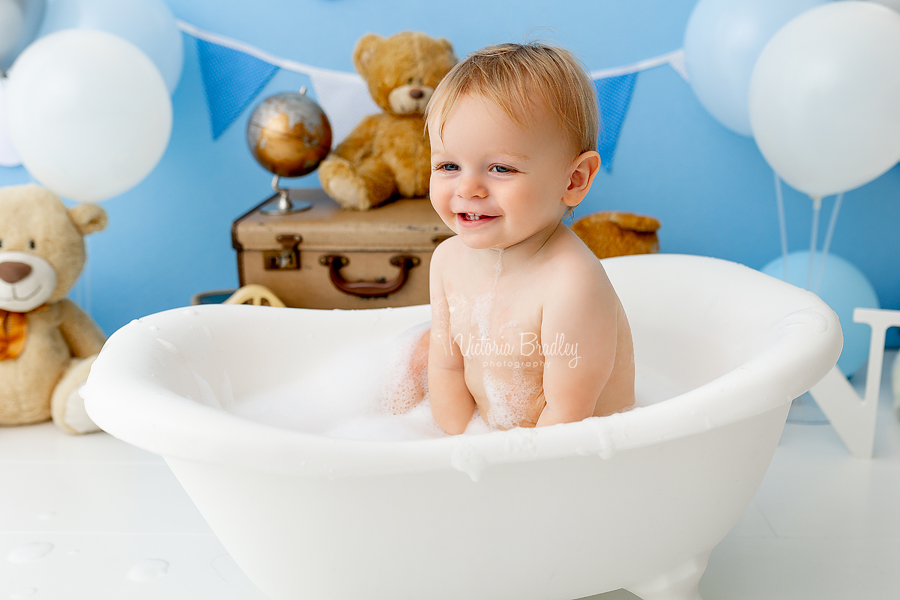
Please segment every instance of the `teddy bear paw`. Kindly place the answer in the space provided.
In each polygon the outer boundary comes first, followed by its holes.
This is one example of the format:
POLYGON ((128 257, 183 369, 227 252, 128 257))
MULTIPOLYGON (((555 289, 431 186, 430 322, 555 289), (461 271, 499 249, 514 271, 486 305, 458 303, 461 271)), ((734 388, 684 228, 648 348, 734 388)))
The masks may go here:
POLYGON ((95 357, 74 361, 71 367, 63 376, 54 391, 51 401, 51 412, 54 423, 65 432, 74 435, 90 433, 100 431, 99 427, 94 423, 85 410, 84 401, 80 394, 81 389, 86 381, 95 357))
POLYGON ((320 180, 326 193, 344 207, 356 210, 365 211, 373 206, 365 182, 355 171, 349 161, 337 156, 331 156, 322 163, 319 170, 320 180))

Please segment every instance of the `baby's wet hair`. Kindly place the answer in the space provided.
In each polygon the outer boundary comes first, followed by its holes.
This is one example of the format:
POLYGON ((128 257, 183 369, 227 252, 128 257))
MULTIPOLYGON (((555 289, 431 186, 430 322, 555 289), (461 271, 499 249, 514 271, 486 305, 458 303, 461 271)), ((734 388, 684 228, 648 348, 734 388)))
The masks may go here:
POLYGON ((555 116, 576 152, 575 156, 584 152, 597 150, 599 122, 595 88, 579 60, 567 50, 538 42, 523 44, 508 43, 486 47, 471 54, 452 69, 439 84, 426 110, 426 122, 435 124, 439 135, 450 112, 460 99, 467 96, 480 96, 495 103, 518 125, 526 128, 528 118, 542 107, 555 116))

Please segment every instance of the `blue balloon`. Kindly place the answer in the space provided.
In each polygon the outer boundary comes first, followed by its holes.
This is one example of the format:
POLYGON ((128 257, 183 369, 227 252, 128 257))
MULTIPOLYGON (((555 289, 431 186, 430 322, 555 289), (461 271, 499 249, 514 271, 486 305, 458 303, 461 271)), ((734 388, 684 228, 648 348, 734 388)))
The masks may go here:
POLYGON ((105 31, 118 36, 134 44, 150 58, 159 70, 170 94, 175 90, 181 75, 183 64, 183 46, 182 37, 171 11, 163 0, 47 0, 46 14, 38 35, 41 36, 64 29, 76 28, 105 31))
MULTIPOLYGON (((853 313, 855 308, 880 308, 880 304, 872 284, 854 265, 840 257, 830 253, 826 258, 825 266, 818 291, 818 296, 831 307, 839 317, 844 337, 844 346, 837 365, 846 376, 854 374, 867 360, 870 343, 870 329, 867 325, 853 322, 853 313)), ((788 265, 789 283, 803 288, 807 288, 810 254, 807 250, 788 254, 788 265)), ((784 259, 780 257, 763 267, 762 272, 784 281, 784 259)), ((815 292, 823 253, 819 252, 816 256, 816 265, 811 285, 815 292)))
POLYGON ((0 75, 4 74, 23 50, 28 45, 35 39, 43 19, 46 4, 45 0, 0 0, 0 75))
POLYGON ((752 135, 749 116, 748 102, 749 84, 754 66, 763 48, 772 36, 791 19, 809 9, 827 2, 827 0, 699 0, 690 16, 685 32, 684 43, 685 61, 692 89, 703 106, 719 122, 736 133, 747 136, 752 135))

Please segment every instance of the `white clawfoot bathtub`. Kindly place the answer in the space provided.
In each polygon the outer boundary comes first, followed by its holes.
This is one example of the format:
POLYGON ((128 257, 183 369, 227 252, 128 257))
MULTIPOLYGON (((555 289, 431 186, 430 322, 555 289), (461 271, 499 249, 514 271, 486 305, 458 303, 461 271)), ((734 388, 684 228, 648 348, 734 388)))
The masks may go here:
POLYGON ((320 311, 243 306, 208 306, 168 311, 130 323, 112 336, 96 361, 84 393, 90 415, 100 427, 122 440, 163 456, 224 546, 257 586, 273 599, 570 600, 624 587, 646 600, 697 600, 697 586, 711 550, 731 529, 750 502, 771 461, 792 400, 818 382, 837 361, 842 342, 838 319, 817 297, 745 267, 711 258, 650 254, 603 261, 630 318, 635 344, 639 406, 630 412, 537 430, 522 429, 409 441, 360 441, 305 433, 236 416, 237 409, 266 390, 276 390, 325 369, 334 356, 363 341, 387 340, 430 317, 428 306, 360 311, 320 311))

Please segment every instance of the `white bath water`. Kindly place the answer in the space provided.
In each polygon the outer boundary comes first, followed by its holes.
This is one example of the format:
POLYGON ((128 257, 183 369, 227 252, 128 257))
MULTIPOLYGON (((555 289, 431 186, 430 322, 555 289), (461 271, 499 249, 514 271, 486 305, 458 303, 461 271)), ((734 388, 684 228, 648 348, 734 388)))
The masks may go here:
MULTIPOLYGON (((359 345, 331 358, 328 367, 299 378, 287 386, 267 391, 237 402, 221 403, 226 410, 243 418, 273 426, 332 437, 348 439, 395 441, 446 437, 433 420, 427 394, 427 374, 424 369, 417 372, 409 369, 410 357, 422 335, 430 326, 430 321, 410 328, 388 343, 359 345)), ((511 381, 501 381, 485 369, 484 389, 490 406, 488 418, 496 427, 511 428, 525 416, 528 400, 538 393, 534 382, 520 373, 511 381)), ((502 250, 495 266, 494 284, 491 290, 475 299, 470 311, 471 327, 482 337, 487 336, 496 286, 502 273, 502 250)), ((637 406, 646 406, 671 396, 671 383, 665 379, 646 373, 636 381, 637 406)), ((487 424, 476 409, 466 434, 486 433, 497 430, 487 424)), ((466 313, 468 298, 453 296, 448 298, 450 319, 466 313)), ((519 326, 514 321, 500 328, 519 326)))
MULTIPOLYGON (((404 386, 403 382, 409 374, 403 371, 415 344, 430 324, 424 323, 409 330, 390 343, 359 345, 329 361, 329 366, 286 386, 264 392, 228 406, 227 410, 243 418, 278 427, 338 438, 372 440, 405 440, 434 438, 446 436, 433 420, 427 397, 412 409, 400 414, 395 414, 411 405, 415 385, 404 386)), ((476 412, 468 430, 471 434, 491 431, 476 412)))

